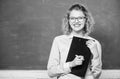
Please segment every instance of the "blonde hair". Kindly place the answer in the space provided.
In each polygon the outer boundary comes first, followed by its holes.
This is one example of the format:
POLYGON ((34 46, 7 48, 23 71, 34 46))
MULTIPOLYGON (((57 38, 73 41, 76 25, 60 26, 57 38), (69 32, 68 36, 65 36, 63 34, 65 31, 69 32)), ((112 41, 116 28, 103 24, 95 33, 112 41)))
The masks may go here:
POLYGON ((71 11, 74 10, 79 10, 83 12, 85 16, 86 19, 84 28, 83 29, 83 34, 87 34, 88 36, 89 32, 90 34, 93 29, 93 26, 95 23, 93 18, 90 12, 88 12, 88 11, 85 6, 84 6, 81 4, 75 4, 73 5, 69 8, 69 9, 67 13, 63 19, 62 26, 63 33, 68 35, 69 34, 72 32, 72 28, 70 27, 69 20, 69 16, 71 11))

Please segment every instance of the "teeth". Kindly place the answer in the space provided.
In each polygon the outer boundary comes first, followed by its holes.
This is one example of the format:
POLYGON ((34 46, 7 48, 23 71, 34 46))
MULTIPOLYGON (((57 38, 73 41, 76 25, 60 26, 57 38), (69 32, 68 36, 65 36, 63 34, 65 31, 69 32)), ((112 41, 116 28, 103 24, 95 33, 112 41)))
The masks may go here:
POLYGON ((74 24, 74 26, 80 26, 82 24, 74 24))

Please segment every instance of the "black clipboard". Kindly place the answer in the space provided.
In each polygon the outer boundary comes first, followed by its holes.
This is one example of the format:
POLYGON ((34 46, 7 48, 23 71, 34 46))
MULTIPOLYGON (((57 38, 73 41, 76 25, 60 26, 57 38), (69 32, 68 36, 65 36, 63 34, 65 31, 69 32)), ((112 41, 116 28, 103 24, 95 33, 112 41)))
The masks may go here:
POLYGON ((83 64, 72 68, 71 70, 71 74, 73 74, 77 76, 82 77, 84 78, 89 64, 91 58, 91 54, 92 56, 90 49, 87 47, 86 42, 86 41, 90 40, 88 39, 77 37, 73 37, 70 48, 68 54, 68 58, 67 56, 66 62, 72 61, 75 57, 75 55, 80 55, 84 56, 84 59, 83 64))

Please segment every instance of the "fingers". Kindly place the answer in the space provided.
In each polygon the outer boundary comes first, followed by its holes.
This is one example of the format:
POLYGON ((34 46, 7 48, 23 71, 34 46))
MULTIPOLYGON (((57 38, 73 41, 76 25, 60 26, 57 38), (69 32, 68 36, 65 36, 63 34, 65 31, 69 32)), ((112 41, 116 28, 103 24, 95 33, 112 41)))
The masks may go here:
POLYGON ((84 58, 82 55, 75 55, 75 58, 74 59, 70 64, 71 67, 74 67, 78 65, 82 65, 84 58))
POLYGON ((91 48, 95 46, 95 40, 88 40, 86 43, 87 47, 91 48))
POLYGON ((75 63, 76 67, 78 65, 82 65, 82 62, 84 61, 80 60, 76 60, 75 63))
POLYGON ((83 61, 84 59, 85 58, 81 55, 75 55, 76 59, 81 60, 83 61))
POLYGON ((85 43, 88 45, 88 44, 92 44, 95 43, 95 40, 89 40, 85 43))
POLYGON ((78 65, 82 65, 82 63, 84 59, 85 58, 81 55, 74 55, 76 56, 75 59, 75 64, 78 65))

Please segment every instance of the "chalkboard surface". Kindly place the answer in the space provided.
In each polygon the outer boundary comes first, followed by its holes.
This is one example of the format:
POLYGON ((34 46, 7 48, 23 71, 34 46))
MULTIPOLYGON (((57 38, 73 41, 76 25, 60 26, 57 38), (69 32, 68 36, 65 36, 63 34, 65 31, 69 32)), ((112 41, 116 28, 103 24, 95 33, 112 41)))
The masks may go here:
POLYGON ((120 54, 120 21, 120 10, 119 12, 120 5, 120 1, 116 0, 0 0, 0 69, 46 69, 48 59, 53 39, 56 36, 62 34, 61 30, 62 20, 62 19, 65 14, 67 10, 71 5, 71 4, 79 2, 85 4, 89 9, 91 11, 96 22, 94 32, 90 35, 100 41, 103 50, 102 54, 103 68, 106 69, 119 69, 120 67, 120 62, 119 58, 120 54))

